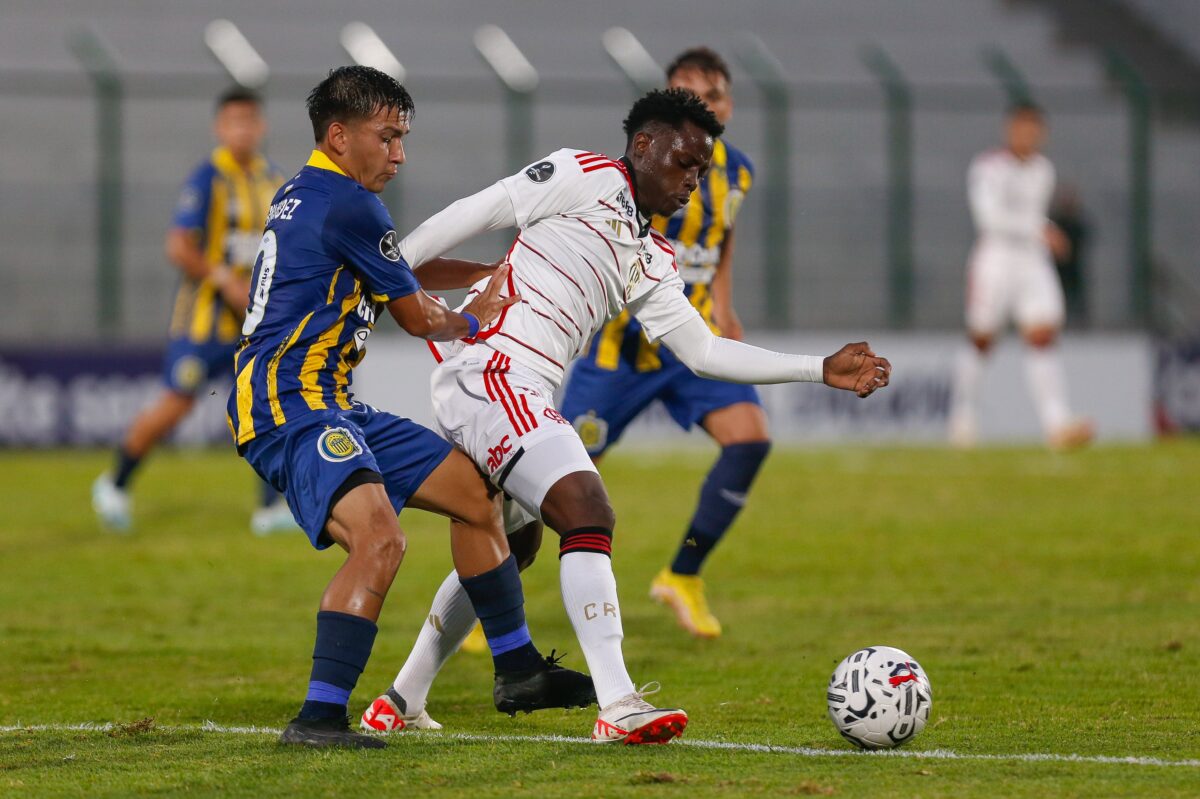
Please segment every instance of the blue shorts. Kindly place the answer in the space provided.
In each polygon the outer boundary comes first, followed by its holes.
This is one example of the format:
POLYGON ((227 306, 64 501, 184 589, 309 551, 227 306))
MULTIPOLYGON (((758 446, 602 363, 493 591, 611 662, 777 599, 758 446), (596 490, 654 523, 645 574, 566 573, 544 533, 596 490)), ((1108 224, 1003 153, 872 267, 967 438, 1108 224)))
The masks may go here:
POLYGON ((284 496, 296 520, 317 549, 324 549, 334 543, 325 530, 335 495, 351 475, 361 470, 368 470, 379 475, 397 515, 409 498, 450 453, 451 445, 431 431, 412 421, 357 403, 354 409, 314 411, 254 438, 242 447, 242 455, 260 476, 284 496))
POLYGON ((196 343, 185 337, 169 340, 163 363, 163 381, 170 390, 186 395, 193 396, 202 389, 209 380, 232 375, 236 343, 214 342, 196 343))
POLYGON ((591 359, 581 360, 575 364, 560 406, 562 415, 574 425, 590 455, 598 456, 619 440, 626 427, 656 399, 662 401, 673 420, 686 431, 698 423, 710 412, 744 402, 762 405, 756 389, 750 385, 730 383, 698 377, 666 350, 660 350, 661 370, 639 372, 623 358, 616 370, 599 368, 591 359))

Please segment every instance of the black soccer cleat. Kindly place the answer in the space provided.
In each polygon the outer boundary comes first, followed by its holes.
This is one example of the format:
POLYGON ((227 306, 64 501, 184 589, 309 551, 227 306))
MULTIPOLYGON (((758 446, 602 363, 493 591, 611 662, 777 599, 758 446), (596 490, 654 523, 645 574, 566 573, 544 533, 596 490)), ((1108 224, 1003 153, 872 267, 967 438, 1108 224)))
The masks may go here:
POLYGON ((597 700, 593 682, 589 675, 558 666, 562 656, 556 657, 554 649, 535 669, 515 672, 499 673, 495 674, 494 701, 498 711, 514 716, 518 712, 528 713, 540 709, 585 707, 596 704, 597 700))
POLYGON ((318 719, 305 719, 298 717, 291 721, 281 735, 279 740, 281 744, 298 745, 316 748, 340 747, 344 748, 381 749, 386 747, 386 743, 381 739, 355 732, 350 727, 348 718, 343 716, 338 718, 318 719))

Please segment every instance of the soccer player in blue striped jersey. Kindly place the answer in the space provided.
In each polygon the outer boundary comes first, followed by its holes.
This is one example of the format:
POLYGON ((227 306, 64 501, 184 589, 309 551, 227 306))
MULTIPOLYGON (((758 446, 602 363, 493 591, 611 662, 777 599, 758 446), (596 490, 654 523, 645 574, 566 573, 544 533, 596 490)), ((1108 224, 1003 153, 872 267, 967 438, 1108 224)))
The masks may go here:
POLYGON ((429 288, 464 287, 495 272, 489 285, 457 314, 428 296, 402 256, 393 222, 377 196, 404 161, 403 137, 408 131, 414 104, 405 89, 391 77, 368 67, 337 68, 309 94, 307 103, 317 145, 306 165, 279 190, 270 206, 252 277, 249 305, 235 359, 235 385, 227 406, 230 427, 240 455, 282 494, 315 549, 339 545, 348 557, 321 597, 309 687, 303 707, 280 738, 286 744, 380 748, 384 741, 349 730, 346 705, 372 650, 380 610, 407 546, 396 516, 406 505, 449 516, 455 570, 482 623, 494 658, 496 708, 508 712, 595 702, 590 677, 558 667, 539 655, 526 628, 520 579, 500 522, 499 499, 467 457, 421 425, 355 401, 350 391, 353 368, 363 360, 370 331, 384 308, 409 334, 440 342, 474 336, 520 296, 499 297, 509 270, 444 260, 422 268, 429 288))
MULTIPOLYGON (((217 99, 213 130, 219 145, 193 171, 183 186, 166 240, 166 253, 182 275, 169 328, 169 340, 163 366, 164 393, 133 420, 118 448, 113 470, 99 477, 93 487, 93 503, 103 525, 119 533, 129 529, 131 521, 128 493, 133 476, 149 452, 193 410, 198 393, 209 380, 229 373, 248 294, 249 276, 271 199, 285 177, 260 151, 267 128, 259 95, 242 88, 232 88, 217 99)), ((277 493, 264 483, 260 506, 251 519, 251 528, 259 534, 296 527, 277 493)))
MULTIPOLYGON (((598 459, 618 440, 627 426, 655 400, 661 400, 676 423, 686 429, 698 423, 722 449, 701 489, 698 505, 671 564, 660 571, 652 583, 650 596, 672 608, 680 624, 696 637, 720 636, 721 625, 709 609, 699 572, 709 554, 733 522, 771 446, 766 417, 754 386, 717 381, 695 375, 667 349, 649 341, 637 320, 625 310, 595 337, 586 356, 576 364, 563 398, 562 413, 573 423, 594 459, 598 459)), ((753 180, 753 166, 746 155, 721 138, 715 140, 710 168, 686 205, 669 217, 655 217, 652 223, 671 243, 688 298, 716 334, 739 341, 744 333, 732 303, 732 271, 735 217, 753 180)), ((718 53, 700 46, 681 53, 667 69, 669 87, 686 89, 699 96, 724 126, 733 111, 729 68, 718 53)))

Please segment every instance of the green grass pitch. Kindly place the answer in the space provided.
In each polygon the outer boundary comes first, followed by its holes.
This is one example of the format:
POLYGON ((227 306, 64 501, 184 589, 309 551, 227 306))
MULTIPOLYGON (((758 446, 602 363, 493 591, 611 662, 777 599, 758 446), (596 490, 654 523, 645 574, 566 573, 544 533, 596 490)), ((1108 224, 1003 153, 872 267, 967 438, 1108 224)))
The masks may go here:
MULTIPOLYGON (((511 719, 491 709, 489 659, 461 654, 452 659, 431 695, 430 709, 447 733, 399 736, 384 752, 316 752, 281 749, 271 734, 204 731, 201 725, 282 727, 303 699, 317 600, 340 555, 313 552, 299 535, 254 539, 246 525, 256 491, 248 469, 226 451, 164 453, 151 460, 135 487, 136 534, 122 538, 98 532, 89 509, 88 486, 110 457, 101 452, 0 453, 0 797, 177 794, 235 796, 724 796, 757 795, 918 796, 1198 796, 1200 785, 1200 443, 1187 441, 1143 447, 1106 447, 1062 457, 1037 450, 830 449, 774 452, 744 513, 706 570, 710 599, 727 632, 719 641, 692 641, 646 595, 650 577, 667 561, 686 522, 711 453, 615 454, 602 467, 618 514, 614 564, 621 588, 628 665, 636 681, 661 680, 663 700, 686 708, 692 719, 683 743, 660 747, 605 748, 570 740, 519 740, 524 736, 587 736, 594 718, 590 711, 551 711, 511 719), (931 725, 901 753, 953 752, 960 758, 821 755, 849 750, 825 717, 824 688, 834 664, 848 653, 870 643, 899 646, 920 660, 933 682, 931 725), (687 740, 778 745, 791 752, 688 746, 687 740), (1150 764, 1101 762, 1100 756, 1153 758, 1150 764), (1078 762, 1006 756, 1085 755, 1078 762), (65 728, 90 723, 116 725, 94 730, 65 728)), ((352 700, 355 714, 391 681, 450 562, 444 522, 417 512, 404 513, 410 551, 386 605, 374 656, 352 700)), ((554 541, 525 577, 530 625, 541 648, 568 650, 567 665, 584 667, 559 600, 554 541)))

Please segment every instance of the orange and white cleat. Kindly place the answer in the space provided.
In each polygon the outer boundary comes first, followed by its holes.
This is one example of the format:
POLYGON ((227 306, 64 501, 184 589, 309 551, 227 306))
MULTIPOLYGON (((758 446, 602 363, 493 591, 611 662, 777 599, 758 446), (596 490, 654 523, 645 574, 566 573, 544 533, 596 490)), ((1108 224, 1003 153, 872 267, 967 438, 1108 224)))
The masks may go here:
POLYGON ((389 687, 386 693, 376 698, 363 714, 360 723, 361 728, 367 731, 389 733, 407 730, 440 730, 443 726, 431 718, 424 708, 414 714, 407 713, 406 703, 393 687, 389 687))
POLYGON ((640 690, 614 702, 601 710, 593 730, 592 740, 598 743, 621 743, 629 745, 652 744, 664 744, 684 733, 688 720, 687 713, 680 709, 657 708, 645 701, 643 697, 659 690, 656 683, 651 683, 640 690))

